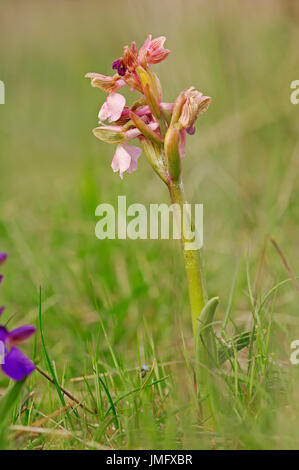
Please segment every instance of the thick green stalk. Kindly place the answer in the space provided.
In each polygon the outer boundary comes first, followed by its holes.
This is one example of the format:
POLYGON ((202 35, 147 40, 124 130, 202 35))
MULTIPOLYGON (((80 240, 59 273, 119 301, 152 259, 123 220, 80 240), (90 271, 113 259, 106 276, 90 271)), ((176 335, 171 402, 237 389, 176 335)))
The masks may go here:
MULTIPOLYGON (((194 337, 196 339, 197 325, 200 314, 204 307, 208 299, 204 274, 201 250, 187 250, 185 247, 185 243, 183 230, 181 230, 181 244, 184 256, 185 267, 187 276, 188 289, 190 302, 194 337)), ((184 196, 184 192, 182 183, 176 182, 169 182, 168 186, 172 203, 175 204, 179 204, 181 211, 181 223, 182 225, 183 204, 186 203, 184 196)))
POLYGON ((182 218, 183 210, 183 204, 186 203, 182 183, 170 181, 168 186, 172 203, 180 205, 181 215, 181 244, 183 251, 188 286, 196 353, 196 373, 198 396, 202 421, 208 429, 216 429, 217 403, 217 386, 214 375, 217 370, 218 363, 217 356, 217 349, 213 325, 213 321, 216 308, 218 304, 218 298, 214 298, 208 301, 203 265, 202 254, 201 249, 195 250, 187 250, 184 235, 182 218))

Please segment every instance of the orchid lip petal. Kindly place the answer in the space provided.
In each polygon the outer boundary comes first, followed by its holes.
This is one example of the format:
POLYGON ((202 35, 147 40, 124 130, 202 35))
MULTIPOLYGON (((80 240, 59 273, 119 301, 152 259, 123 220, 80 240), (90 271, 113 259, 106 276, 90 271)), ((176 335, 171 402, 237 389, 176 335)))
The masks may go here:
POLYGON ((121 59, 118 59, 112 63, 112 69, 117 71, 120 76, 124 76, 126 73, 126 68, 121 59))
POLYGON ((196 130, 194 124, 191 124, 186 130, 189 135, 194 135, 196 130))
POLYGON ((114 172, 119 171, 120 178, 123 179, 123 173, 126 172, 131 173, 137 169, 137 161, 143 151, 138 147, 126 144, 127 143, 123 143, 118 145, 112 161, 111 167, 114 172))

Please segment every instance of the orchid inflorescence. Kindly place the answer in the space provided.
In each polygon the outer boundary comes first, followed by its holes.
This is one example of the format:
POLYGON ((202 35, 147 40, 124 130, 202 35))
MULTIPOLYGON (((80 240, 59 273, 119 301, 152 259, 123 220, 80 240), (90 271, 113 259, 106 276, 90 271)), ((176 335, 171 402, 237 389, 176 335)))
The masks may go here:
MULTIPOLYGON (((2 370, 7 376, 16 381, 22 380, 27 376, 31 374, 35 368, 35 366, 31 360, 25 355, 16 346, 27 339, 33 334, 35 333, 35 327, 30 325, 23 326, 10 331, 9 332, 6 326, 0 325, 0 341, 4 346, 4 356, 1 361, 1 366, 2 370)), ((7 253, 0 253, 0 266, 7 260, 7 253)), ((4 307, 0 307, 0 317, 4 311, 4 307)), ((0 284, 3 279, 3 275, 0 275, 0 284)))
POLYGON ((96 73, 89 73, 85 76, 90 78, 93 87, 97 87, 105 91, 108 95, 99 112, 99 126, 93 130, 94 135, 104 142, 118 144, 110 167, 123 178, 124 172, 131 173, 137 169, 137 161, 142 152, 141 148, 128 143, 134 139, 138 138, 151 165, 163 181, 167 184, 172 181, 179 181, 181 173, 181 160, 185 155, 186 137, 187 133, 193 135, 195 131, 195 122, 200 114, 204 113, 208 108, 211 98, 191 87, 181 92, 174 103, 163 102, 161 85, 157 76, 153 71, 151 66, 166 59, 170 51, 164 48, 165 37, 161 36, 153 40, 150 34, 138 52, 135 41, 129 46, 125 46, 123 56, 113 62, 112 67, 117 73, 111 77, 96 73), (117 91, 128 85, 132 91, 137 91, 141 93, 141 97, 130 106, 126 106, 126 98, 117 91), (107 119, 109 124, 104 124, 107 119))

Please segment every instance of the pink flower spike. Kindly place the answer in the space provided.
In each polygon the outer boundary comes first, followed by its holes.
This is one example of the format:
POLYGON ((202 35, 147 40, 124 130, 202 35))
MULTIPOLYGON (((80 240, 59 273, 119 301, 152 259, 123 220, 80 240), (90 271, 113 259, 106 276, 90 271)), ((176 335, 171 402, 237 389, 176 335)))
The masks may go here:
POLYGON ((126 100, 124 96, 120 94, 116 93, 110 93, 106 99, 99 112, 98 117, 101 122, 107 119, 110 123, 118 120, 122 114, 124 109, 126 100))
POLYGON ((137 161, 143 151, 139 147, 133 146, 123 143, 117 146, 112 162, 111 167, 115 173, 116 172, 119 171, 120 178, 123 179, 123 173, 126 172, 131 173, 137 169, 137 161))
POLYGON ((164 36, 159 37, 153 40, 152 39, 152 35, 149 35, 142 47, 140 48, 139 55, 139 61, 143 66, 146 61, 149 64, 155 64, 160 62, 166 59, 170 52, 170 50, 164 48, 164 43, 166 39, 164 36))

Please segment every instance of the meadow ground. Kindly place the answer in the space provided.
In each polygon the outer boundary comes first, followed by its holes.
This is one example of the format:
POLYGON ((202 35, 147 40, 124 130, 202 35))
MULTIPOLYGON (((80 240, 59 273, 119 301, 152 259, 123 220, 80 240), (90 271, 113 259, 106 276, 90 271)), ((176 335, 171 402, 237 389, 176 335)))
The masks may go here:
MULTIPOLYGON (((21 400, 10 419, 7 446, 14 449, 70 449, 93 448, 136 449, 266 449, 299 447, 298 409, 299 367, 290 363, 291 342, 299 338, 298 292, 290 279, 290 273, 267 234, 275 240, 294 273, 299 271, 298 237, 299 107, 290 103, 290 83, 298 77, 299 12, 293 1, 150 1, 18 2, 2 1, 0 20, 1 38, 1 79, 6 85, 6 104, 1 106, 0 139, 0 250, 9 252, 9 261, 2 270, 5 275, 0 301, 7 307, 3 318, 15 326, 25 323, 37 324, 38 334, 23 349, 51 376, 39 329, 39 289, 41 285, 43 336, 52 367, 60 384, 95 414, 78 406, 73 410, 65 407, 71 402, 37 371, 27 380, 21 400), (102 202, 115 203, 118 195, 126 195, 129 203, 168 203, 168 193, 143 157, 136 172, 121 180, 110 168, 114 148, 95 139, 91 133, 105 95, 84 78, 85 72, 111 73, 111 62, 121 55, 122 46, 134 40, 140 45, 148 34, 165 35, 171 52, 168 60, 157 66, 166 101, 173 101, 182 89, 192 84, 214 99, 209 110, 201 119, 194 137, 189 139, 184 167, 184 180, 189 201, 204 203, 204 250, 209 295, 221 297, 216 319, 219 336, 224 322, 226 339, 244 331, 255 331, 255 342, 223 365, 219 374, 219 427, 211 432, 201 424, 194 385, 193 341, 183 261, 177 241, 96 240, 95 233, 95 207, 102 202), (150 367, 146 377, 140 377, 141 363, 150 367), (33 434, 32 425, 43 429, 33 434)), ((0 393, 4 394, 9 381, 1 374, 0 393)))

